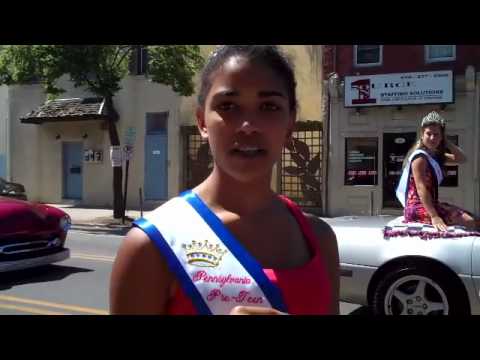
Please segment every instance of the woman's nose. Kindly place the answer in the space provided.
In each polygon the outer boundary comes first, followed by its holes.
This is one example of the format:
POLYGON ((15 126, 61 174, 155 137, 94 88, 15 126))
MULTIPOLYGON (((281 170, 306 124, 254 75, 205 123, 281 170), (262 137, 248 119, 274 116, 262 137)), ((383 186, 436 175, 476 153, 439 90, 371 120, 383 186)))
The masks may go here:
POLYGON ((248 117, 248 118, 241 119, 241 121, 239 131, 244 132, 245 134, 249 134, 260 131, 259 130, 258 125, 257 126, 258 121, 252 117, 248 117))

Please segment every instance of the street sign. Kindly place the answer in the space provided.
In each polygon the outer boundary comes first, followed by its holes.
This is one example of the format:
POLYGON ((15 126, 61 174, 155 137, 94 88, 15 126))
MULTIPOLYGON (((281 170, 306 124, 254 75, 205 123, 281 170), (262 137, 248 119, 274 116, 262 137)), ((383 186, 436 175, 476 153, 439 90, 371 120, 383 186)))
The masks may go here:
POLYGON ((133 157, 133 150, 134 150, 133 146, 127 145, 125 145, 123 149, 124 153, 124 159, 128 161, 132 159, 133 157))
POLYGON ((124 141, 125 145, 128 145, 132 147, 132 150, 135 143, 136 133, 136 128, 131 126, 127 128, 125 132, 124 141))
POLYGON ((113 167, 121 167, 122 165, 122 150, 120 146, 110 146, 110 155, 112 166, 113 167))
POLYGON ((122 151, 124 160, 126 161, 125 176, 123 203, 123 216, 122 223, 125 224, 125 217, 127 197, 128 184, 129 164, 130 161, 133 157, 134 147, 136 135, 136 128, 130 126, 126 129, 124 139, 124 145, 122 151))

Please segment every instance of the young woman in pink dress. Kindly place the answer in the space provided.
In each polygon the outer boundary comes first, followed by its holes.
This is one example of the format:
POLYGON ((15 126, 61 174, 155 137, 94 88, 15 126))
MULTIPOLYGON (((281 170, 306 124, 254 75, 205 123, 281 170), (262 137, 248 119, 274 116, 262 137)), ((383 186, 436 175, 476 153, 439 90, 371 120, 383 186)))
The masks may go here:
MULTIPOLYGON (((202 75, 196 115, 199 132, 209 143, 215 166, 208 178, 192 190, 191 195, 208 208, 219 223, 254 260, 268 280, 278 290, 284 306, 280 308, 241 305, 232 307, 228 314, 337 314, 339 305, 339 262, 336 238, 330 227, 318 217, 305 214, 290 200, 275 193, 271 188, 272 170, 275 163, 280 160, 283 147, 290 140, 297 114, 296 82, 291 64, 278 47, 266 45, 229 45, 218 47, 208 60, 202 75)), ((118 251, 111 278, 110 302, 112 314, 200 314, 188 290, 149 236, 139 228, 132 228, 118 251)))

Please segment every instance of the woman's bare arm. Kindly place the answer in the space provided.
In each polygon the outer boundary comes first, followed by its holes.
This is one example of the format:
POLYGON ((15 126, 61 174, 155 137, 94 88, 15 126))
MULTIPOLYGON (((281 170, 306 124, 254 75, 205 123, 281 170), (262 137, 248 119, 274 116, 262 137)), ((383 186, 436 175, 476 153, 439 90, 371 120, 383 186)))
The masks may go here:
POLYGON ((340 273, 339 256, 337 240, 335 234, 329 225, 318 217, 309 214, 305 214, 309 220, 315 233, 324 262, 326 264, 332 290, 330 302, 330 315, 339 315, 339 304, 340 282, 340 273))
POLYGON ((165 314, 168 300, 171 294, 170 289, 174 279, 167 267, 166 262, 154 244, 143 231, 138 228, 134 228, 128 232, 118 252, 113 267, 110 284, 110 314, 165 314))
POLYGON ((465 155, 461 148, 457 146, 450 141, 446 140, 445 144, 448 149, 450 150, 451 154, 445 153, 446 160, 446 164, 449 165, 461 164, 465 162, 467 160, 465 155))

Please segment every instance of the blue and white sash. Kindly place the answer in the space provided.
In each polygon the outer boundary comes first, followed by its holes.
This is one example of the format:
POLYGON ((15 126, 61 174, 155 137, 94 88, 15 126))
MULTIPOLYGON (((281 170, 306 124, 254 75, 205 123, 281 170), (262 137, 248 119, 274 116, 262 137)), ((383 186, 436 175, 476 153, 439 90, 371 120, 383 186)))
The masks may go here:
POLYGON ((433 169, 438 183, 439 185, 443 179, 443 174, 440 166, 436 160, 429 154, 425 151, 420 149, 416 149, 410 156, 404 169, 397 188, 396 191, 396 196, 404 208, 406 204, 407 193, 408 189, 408 181, 410 177, 411 169, 411 162, 416 155, 421 154, 425 155, 433 169))
POLYGON ((164 204, 143 218, 136 220, 133 224, 142 229, 156 245, 164 256, 170 269, 176 276, 184 291, 192 300, 199 314, 217 315, 228 314, 237 305, 273 308, 286 313, 280 290, 268 279, 260 265, 243 247, 234 237, 220 220, 194 192, 188 191, 164 204))

